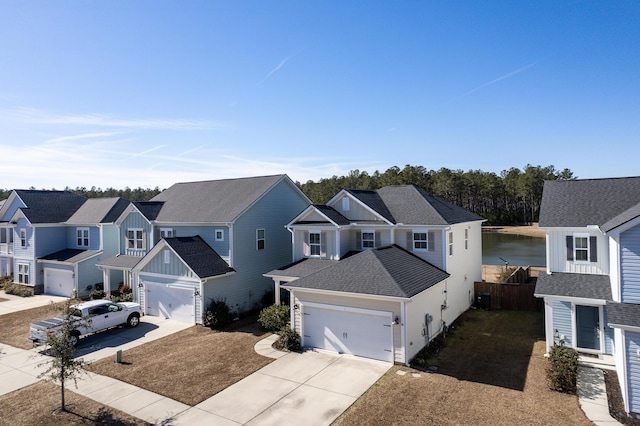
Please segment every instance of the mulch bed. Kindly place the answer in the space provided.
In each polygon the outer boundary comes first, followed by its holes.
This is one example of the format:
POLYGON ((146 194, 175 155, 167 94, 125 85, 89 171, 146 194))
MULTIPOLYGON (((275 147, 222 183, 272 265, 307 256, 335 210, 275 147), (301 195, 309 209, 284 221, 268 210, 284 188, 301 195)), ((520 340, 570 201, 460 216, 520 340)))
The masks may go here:
POLYGON ((631 417, 627 415, 624 408, 624 404, 618 379, 615 371, 603 370, 605 381, 609 410, 610 415, 622 424, 633 426, 640 426, 640 420, 631 417))

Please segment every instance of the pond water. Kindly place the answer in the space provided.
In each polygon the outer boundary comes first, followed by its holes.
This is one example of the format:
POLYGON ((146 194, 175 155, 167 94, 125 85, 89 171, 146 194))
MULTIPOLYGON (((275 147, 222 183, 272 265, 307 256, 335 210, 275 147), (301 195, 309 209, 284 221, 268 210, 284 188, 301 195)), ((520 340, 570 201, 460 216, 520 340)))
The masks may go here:
POLYGON ((482 263, 489 265, 504 265, 506 260, 510 266, 546 266, 545 238, 527 236, 493 232, 482 232, 482 263))

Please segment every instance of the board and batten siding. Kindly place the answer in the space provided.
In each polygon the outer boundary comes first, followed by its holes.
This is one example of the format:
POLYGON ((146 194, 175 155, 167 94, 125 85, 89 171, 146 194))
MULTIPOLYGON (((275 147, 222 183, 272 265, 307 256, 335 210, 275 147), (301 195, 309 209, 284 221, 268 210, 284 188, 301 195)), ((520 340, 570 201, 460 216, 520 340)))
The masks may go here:
POLYGON ((578 228, 572 231, 553 229, 547 229, 547 243, 548 247, 547 256, 547 261, 548 267, 551 272, 562 272, 588 274, 595 274, 608 275, 609 271, 609 256, 608 239, 598 232, 591 231, 585 228, 580 229, 578 228), (596 244, 597 248, 596 255, 597 260, 595 262, 589 261, 581 262, 577 262, 573 260, 568 260, 567 251, 567 237, 576 234, 584 234, 596 238, 596 244))
POLYGON ((573 347, 572 322, 572 306, 571 302, 565 301, 554 301, 552 306, 553 312, 553 329, 558 331, 558 335, 564 335, 565 346, 573 347))
POLYGON ((123 253, 127 255, 140 256, 144 255, 149 249, 149 245, 151 244, 150 237, 151 226, 147 220, 137 211, 131 211, 123 221, 120 227, 121 231, 121 242, 120 253, 123 253), (129 250, 127 247, 127 231, 130 229, 143 229, 143 250, 129 250))
MULTIPOLYGON (((393 318, 401 316, 401 311, 400 302, 370 299, 355 297, 348 297, 336 295, 329 295, 299 291, 295 291, 295 303, 299 305, 306 302, 311 303, 326 304, 326 305, 391 312, 393 318)), ((402 340, 400 332, 401 328, 394 324, 393 330, 394 362, 404 363, 404 354, 402 351, 402 340)), ((301 334, 302 330, 300 308, 294 311, 294 326, 297 332, 301 334)))
POLYGON ((621 301, 625 303, 640 303, 640 226, 636 226, 624 232, 620 236, 620 259, 621 291, 621 301))
POLYGON ((175 254, 170 248, 164 248, 154 255, 140 271, 174 277, 198 278, 193 273, 175 254), (165 252, 169 252, 169 263, 165 263, 165 252))
MULTIPOLYGON (((329 206, 332 207, 341 214, 348 219, 354 221, 377 221, 382 224, 382 223, 386 223, 377 215, 373 213, 367 208, 366 208, 358 201, 350 197, 349 204, 349 210, 345 212, 342 208, 342 199, 344 197, 340 197, 329 206)), ((348 197, 346 194, 345 197, 348 197)))
POLYGON ((635 413, 640 413, 640 358, 639 354, 640 348, 640 333, 637 332, 625 331, 625 350, 627 363, 626 378, 628 390, 629 408, 630 412, 635 413))
POLYGON ((273 290, 273 280, 262 275, 292 262, 291 233, 284 227, 311 203, 284 178, 268 191, 236 220, 232 229, 233 268, 237 271, 231 276, 212 280, 204 288, 204 304, 208 304, 210 299, 225 299, 233 311, 243 312, 257 307, 265 293, 273 290), (265 249, 258 250, 256 244, 256 229, 265 229, 265 249))

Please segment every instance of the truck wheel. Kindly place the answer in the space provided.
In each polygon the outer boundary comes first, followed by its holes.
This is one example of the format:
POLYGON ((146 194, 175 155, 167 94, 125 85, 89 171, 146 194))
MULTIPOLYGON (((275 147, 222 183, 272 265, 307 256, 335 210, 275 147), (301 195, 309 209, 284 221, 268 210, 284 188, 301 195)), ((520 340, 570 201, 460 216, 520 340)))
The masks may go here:
POLYGON ((135 327, 139 324, 140 320, 139 316, 135 314, 133 314, 128 317, 127 322, 128 327, 132 327, 131 328, 135 327))
POLYGON ((69 340, 69 345, 73 347, 75 347, 77 344, 79 340, 79 334, 77 331, 73 331, 75 332, 72 332, 69 340))

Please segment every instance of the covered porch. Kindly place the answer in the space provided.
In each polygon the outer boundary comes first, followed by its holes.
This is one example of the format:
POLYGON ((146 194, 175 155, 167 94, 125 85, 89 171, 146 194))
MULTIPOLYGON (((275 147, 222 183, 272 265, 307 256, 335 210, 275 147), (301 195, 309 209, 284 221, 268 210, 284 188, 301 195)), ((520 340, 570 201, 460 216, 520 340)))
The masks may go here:
MULTIPOLYGON (((97 264, 98 268, 103 271, 103 277, 104 289, 106 297, 109 298, 112 292, 117 291, 122 286, 130 288, 133 290, 134 282, 132 274, 132 269, 144 258, 141 256, 119 255, 103 260, 97 264)), ((134 290, 133 292, 134 296, 136 293, 134 290)))

